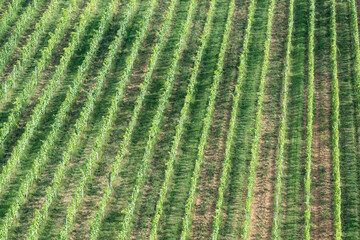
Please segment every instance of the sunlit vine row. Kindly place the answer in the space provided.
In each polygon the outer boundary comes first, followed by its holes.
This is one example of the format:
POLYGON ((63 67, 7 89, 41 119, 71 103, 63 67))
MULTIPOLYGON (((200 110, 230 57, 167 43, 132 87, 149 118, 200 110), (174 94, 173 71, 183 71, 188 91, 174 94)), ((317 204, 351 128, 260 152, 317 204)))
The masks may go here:
MULTIPOLYGON (((165 173, 165 179, 161 188, 159 200, 157 201, 155 214, 152 221, 152 226, 149 238, 153 240, 157 238, 157 229, 158 225, 162 212, 163 202, 165 198, 171 174, 172 174, 173 163, 176 157, 179 143, 182 133, 182 125, 184 117, 180 116, 179 124, 180 126, 176 127, 176 133, 171 150, 170 157, 167 165, 167 169, 165 173)), ((193 15, 196 9, 197 5, 197 0, 192 0, 189 5, 187 18, 184 24, 181 32, 180 40, 177 44, 178 47, 174 54, 172 63, 168 71, 167 75, 167 79, 165 84, 167 88, 164 93, 163 97, 164 99, 167 92, 171 93, 174 83, 174 78, 176 69, 182 52, 184 47, 185 47, 189 37, 189 33, 192 25, 193 19, 193 15)), ((166 98, 169 99, 169 97, 166 98)))
POLYGON ((350 0, 350 4, 351 22, 352 33, 354 46, 355 62, 355 79, 357 90, 357 95, 358 111, 360 108, 360 60, 360 56, 359 35, 357 6, 355 0, 350 0))
POLYGON ((306 240, 310 240, 311 238, 310 234, 311 226, 311 179, 312 157, 313 128, 314 92, 314 62, 315 28, 315 0, 310 0, 309 17, 309 28, 308 57, 308 86, 307 115, 306 138, 306 152, 305 175, 305 180, 304 184, 305 194, 305 210, 304 217, 305 221, 304 238, 306 240))
POLYGON ((284 72, 283 83, 283 87, 281 97, 281 111, 279 131, 278 140, 278 153, 276 163, 277 167, 276 172, 274 204, 274 213, 272 231, 272 238, 277 240, 281 238, 281 232, 280 228, 281 220, 280 212, 281 204, 282 182, 283 174, 283 166, 285 155, 286 132, 287 124, 287 107, 288 102, 287 100, 289 83, 289 79, 291 71, 291 61, 292 39, 293 30, 294 22, 294 0, 290 0, 289 5, 288 28, 287 32, 286 45, 285 67, 284 72))
POLYGON ((119 84, 116 90, 115 96, 111 100, 111 105, 103 119, 101 131, 95 140, 95 143, 93 147, 88 160, 85 165, 82 177, 77 186, 74 197, 72 198, 70 207, 67 209, 67 213, 65 218, 65 222, 60 233, 60 239, 66 239, 70 229, 73 227, 75 214, 83 199, 87 184, 91 181, 91 177, 92 173, 96 168, 97 161, 101 158, 102 150, 106 142, 106 140, 112 128, 115 118, 117 110, 117 107, 123 95, 125 86, 128 81, 140 48, 147 34, 151 19, 154 14, 154 11, 157 4, 157 0, 152 0, 149 6, 143 16, 143 20, 141 21, 141 25, 134 42, 129 55, 126 60, 126 66, 122 73, 119 84))
POLYGON ((197 187, 197 183, 201 173, 201 169, 204 158, 207 141, 209 136, 209 132, 212 126, 215 107, 217 97, 219 89, 220 82, 222 77, 224 65, 224 60, 227 49, 229 37, 231 31, 234 13, 235 11, 235 2, 236 1, 232 0, 229 4, 228 14, 224 31, 216 68, 213 79, 213 83, 210 89, 209 103, 206 109, 206 113, 203 122, 203 126, 200 141, 198 148, 197 156, 195 161, 195 165, 191 180, 189 195, 187 201, 185 208, 185 215, 183 221, 183 229, 181 235, 181 239, 186 239, 190 233, 192 224, 191 217, 193 213, 193 207, 195 199, 195 195, 197 187))
MULTIPOLYGON (((1 15, 0 24, 0 39, 2 38, 11 25, 12 21, 14 21, 18 15, 18 12, 21 10, 24 0, 14 0, 10 2, 12 3, 8 3, 8 7, 6 11, 1 15)), ((37 5, 38 1, 34 1, 34 4, 29 4, 29 6, 27 8, 28 11, 33 11, 35 6, 37 5)), ((44 1, 45 0, 40 0, 40 3, 41 5, 44 1)))
MULTIPOLYGON (((0 89, 0 103, 4 100, 9 89, 15 86, 16 81, 24 71, 24 67, 26 67, 30 60, 33 56, 41 38, 45 35, 45 31, 49 25, 49 21, 53 18, 58 9, 60 4, 59 0, 52 0, 49 5, 47 10, 36 24, 34 30, 28 39, 26 45, 22 48, 20 53, 21 57, 14 66, 12 72, 8 76, 6 80, 1 82, 0 89)), ((15 31, 10 39, 3 48, 0 53, 0 75, 2 74, 12 55, 17 45, 18 41, 17 39, 20 37, 17 27, 15 31)), ((24 28, 24 24, 21 22, 22 28, 24 28)), ((23 20, 28 22, 28 19, 23 20)), ((75 4, 76 7, 76 1, 75 4)))
POLYGON ((147 72, 145 76, 144 81, 141 85, 140 94, 137 99, 130 122, 127 128, 122 141, 120 149, 116 157, 112 168, 109 174, 109 182, 107 186, 104 191, 104 194, 101 200, 100 200, 98 209, 95 214, 95 216, 90 223, 90 239, 97 239, 99 232, 101 223, 105 215, 105 209, 109 199, 112 193, 112 183, 116 178, 127 149, 129 144, 131 140, 132 134, 136 124, 137 120, 148 90, 148 86, 150 85, 152 78, 152 74, 155 68, 159 55, 162 50, 165 43, 165 38, 169 31, 171 22, 173 18, 174 14, 175 8, 178 2, 177 0, 173 0, 170 5, 160 31, 157 38, 157 43, 153 49, 153 52, 151 56, 147 72))
POLYGON ((3 168, 3 170, 0 176, 0 191, 3 190, 6 183, 9 179, 11 175, 16 168, 20 161, 23 153, 27 147, 30 139, 33 135, 41 119, 45 112, 47 106, 53 97, 62 77, 64 77, 65 70, 66 70, 75 51, 79 44, 81 39, 84 35, 86 27, 88 24, 92 16, 93 10, 96 6, 99 0, 92 0, 88 5, 84 13, 80 16, 80 20, 75 32, 74 32, 67 48, 65 48, 64 54, 61 59, 59 64, 56 68, 55 72, 52 78, 49 83, 43 91, 38 104, 35 107, 30 118, 25 127, 24 133, 21 136, 12 152, 10 158, 7 163, 3 168))
POLYGON ((55 117, 55 121, 52 125, 52 130, 43 143, 40 149, 40 151, 29 173, 27 174, 18 191, 15 198, 11 201, 9 209, 1 225, 0 232, 0 239, 6 238, 8 231, 11 227, 14 219, 23 202, 27 196, 29 191, 33 185, 36 178, 40 173, 46 163, 48 152, 54 147, 54 143, 60 133, 68 112, 74 101, 78 95, 81 85, 85 79, 87 70, 88 70, 98 48, 99 44, 103 37, 103 35, 107 28, 117 7, 117 1, 113 1, 108 7, 103 15, 99 26, 99 30, 93 38, 90 44, 90 48, 85 57, 83 62, 79 68, 75 79, 72 86, 67 93, 66 97, 55 117))
POLYGON ((253 200, 257 166, 259 149, 261 134, 261 123, 263 107, 264 98, 266 85, 266 81, 269 65, 269 58, 271 41, 272 35, 272 31, 274 12, 276 0, 271 0, 270 3, 267 16, 267 22, 266 37, 264 45, 264 57, 262 65, 259 90, 257 94, 258 98, 257 103, 257 109, 254 129, 254 138, 252 142, 251 153, 251 158, 250 162, 248 179, 247 188, 247 197, 245 203, 245 213, 242 231, 242 239, 250 239, 251 213, 253 200))
POLYGON ((340 105, 339 94, 338 72, 337 63, 337 47, 336 10, 336 0, 330 0, 330 16, 331 54, 330 58, 332 71, 331 73, 332 79, 332 148, 333 168, 334 190, 334 221, 335 239, 340 240, 342 237, 341 214, 341 193, 340 166, 340 162, 339 155, 340 157, 339 134, 339 123, 340 125, 339 112, 340 105))
MULTIPOLYGON (((13 106, 7 119, 3 124, 0 130, 0 144, 3 146, 6 139, 9 134, 17 124, 19 116, 20 116, 29 99, 30 94, 32 93, 43 74, 45 69, 49 67, 50 62, 51 58, 53 52, 56 48, 61 39, 63 38, 67 28, 69 27, 72 14, 76 6, 78 0, 74 0, 72 5, 66 10, 64 10, 64 14, 57 24, 55 32, 51 34, 48 43, 47 47, 41 50, 41 58, 36 62, 34 71, 32 73, 30 79, 26 82, 23 90, 16 98, 13 106)), ((4 93, 2 90, 0 94, 4 93)))
MULTIPOLYGON (((118 239, 126 239, 130 229, 130 225, 133 218, 133 216, 138 197, 145 183, 153 152, 153 150, 156 144, 158 136, 160 132, 161 122, 164 116, 164 113, 172 91, 172 87, 167 87, 161 98, 154 118, 149 132, 149 137, 146 145, 144 154, 141 165, 137 173, 137 176, 130 200, 130 202, 124 211, 125 215, 122 224, 122 228, 118 236, 118 239)), ((192 70, 192 74, 185 99, 184 108, 188 109, 195 87, 198 71, 202 58, 203 52, 206 46, 210 33, 212 20, 212 16, 214 11, 215 5, 215 0, 211 2, 211 3, 206 24, 205 23, 204 31, 200 39, 201 43, 196 56, 194 66, 192 70)))
POLYGON ((33 221, 28 234, 28 238, 35 238, 38 236, 40 228, 46 219, 50 207, 57 193, 70 161, 72 159, 72 155, 77 146, 83 131, 87 124, 89 117, 93 110, 95 102, 100 94, 102 88, 107 75, 110 70, 112 64, 116 54, 125 34, 128 23, 132 17, 135 10, 137 1, 135 0, 131 0, 126 9, 124 21, 122 21, 116 37, 110 45, 108 54, 100 70, 96 79, 96 84, 95 86, 88 95, 88 98, 80 114, 80 118, 76 122, 74 128, 66 145, 66 150, 62 153, 63 158, 56 169, 51 187, 46 191, 45 202, 42 206, 40 211, 36 210, 35 217, 33 221))
POLYGON ((229 128, 227 135, 224 162, 222 167, 222 171, 220 179, 220 183, 218 191, 218 196, 213 223, 212 239, 217 239, 221 228, 222 222, 222 209, 224 198, 224 196, 228 186, 228 182, 229 174, 231 170, 231 155, 232 147, 234 143, 234 135, 238 112, 238 108, 240 100, 241 88, 246 77, 246 73, 247 59, 249 51, 249 44, 254 16, 256 7, 256 0, 252 0, 248 8, 247 25, 243 44, 243 48, 242 52, 240 56, 240 63, 238 69, 239 73, 235 89, 235 93, 233 98, 233 102, 229 128))

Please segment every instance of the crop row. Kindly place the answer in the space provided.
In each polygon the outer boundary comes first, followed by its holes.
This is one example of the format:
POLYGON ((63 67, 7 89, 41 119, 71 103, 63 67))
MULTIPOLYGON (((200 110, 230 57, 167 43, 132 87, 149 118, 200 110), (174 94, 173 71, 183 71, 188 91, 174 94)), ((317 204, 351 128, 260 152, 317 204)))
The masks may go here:
MULTIPOLYGON (((163 42, 166 35, 166 32, 173 17, 177 1, 172 0, 167 13, 165 22, 163 23, 159 37, 158 43, 155 47, 150 60, 149 71, 140 91, 140 95, 137 100, 133 115, 128 129, 126 131, 126 141, 129 141, 139 113, 152 75, 159 52, 162 48, 163 42)), ((123 211, 125 215, 120 231, 117 236, 117 239, 125 239, 131 230, 130 224, 132 219, 137 197, 141 188, 144 183, 146 175, 140 170, 139 170, 130 203, 127 208, 123 211)), ((152 155, 152 149, 156 142, 156 134, 160 131, 159 125, 161 121, 161 115, 158 109, 154 118, 150 133, 149 139, 147 143, 145 152, 144 154, 142 168, 147 168, 144 165, 148 164, 152 155)), ((115 176, 120 166, 121 161, 124 156, 128 142, 123 142, 120 151, 116 158, 116 163, 112 170, 112 176, 115 176)), ((101 203, 106 203, 106 199, 110 198, 111 188, 111 182, 110 182, 107 189, 108 196, 105 195, 101 203)), ((167 104, 160 104, 163 108, 161 112, 163 112, 167 104)), ((100 212, 97 212, 95 223, 100 212)), ((101 206, 105 209, 105 205, 101 206)), ((163 103, 162 100, 159 101, 163 103)))
MULTIPOLYGON (((36 24, 33 32, 28 39, 26 45, 22 49, 20 54, 21 56, 14 67, 12 73, 8 75, 7 80, 1 83, 0 90, 0 103, 4 100, 9 89, 13 86, 15 86, 15 82, 23 71, 24 67, 28 64, 31 58, 34 54, 37 46, 41 37, 45 35, 45 29, 49 26, 49 22, 57 10, 60 4, 59 0, 52 0, 49 5, 47 10, 36 24)), ((10 59, 15 48, 17 44, 17 39, 21 36, 18 27, 15 31, 12 38, 11 36, 10 39, 6 44, 0 53, 1 58, 0 67, 0 74, 2 73, 6 65, 10 59)), ((30 20, 26 19, 24 21, 28 22, 30 20)), ((21 23, 22 27, 25 24, 21 23)))
MULTIPOLYGON (((24 1, 25 0, 14 0, 10 3, 8 3, 8 9, 1 15, 0 24, 0 40, 6 32, 10 26, 12 21, 17 17, 18 13, 20 10, 24 1)), ((27 8, 33 8, 33 5, 31 3, 30 6, 27 8)))
POLYGON ((359 39, 358 18, 357 13, 356 4, 355 0, 351 0, 350 2, 351 22, 352 33, 354 46, 355 62, 355 81, 357 89, 357 95, 358 111, 360 108, 360 58, 360 52, 359 39))
POLYGON ((5 2, 4 0, 0 0, 0 9, 5 9, 5 7, 3 7, 5 2))
MULTIPOLYGON (((185 98, 184 105, 181 111, 180 115, 179 124, 176 128, 176 132, 180 131, 181 132, 183 131, 182 126, 190 106, 194 94, 197 77, 202 59, 203 53, 208 41, 211 29, 213 16, 214 14, 216 0, 212 0, 210 3, 210 7, 207 13, 207 19, 202 33, 200 39, 200 45, 196 53, 196 55, 193 69, 192 70, 191 75, 187 89, 187 94, 185 98)), ((162 119, 164 110, 169 97, 166 90, 163 96, 158 107, 157 113, 154 119, 150 133, 151 138, 149 138, 148 145, 155 145, 155 141, 159 131, 158 122, 162 119)), ((137 185, 134 190, 141 188, 145 179, 149 163, 144 157, 144 160, 139 172, 138 171, 137 185)), ((150 157, 151 151, 144 153, 150 157)), ((151 150, 151 147, 146 149, 151 150)), ((174 143, 177 141, 175 139, 174 143)))
POLYGON ((33 236, 35 239, 38 235, 39 229, 47 218, 47 214, 52 203, 56 195, 70 160, 72 159, 72 155, 77 146, 83 131, 87 124, 90 115, 94 108, 94 104, 100 93, 107 74, 109 72, 116 53, 124 37, 129 20, 131 19, 136 8, 136 0, 132 0, 129 4, 126 10, 125 17, 121 24, 116 37, 110 45, 109 52, 97 77, 95 86, 88 95, 88 98, 83 108, 79 118, 76 122, 74 128, 66 145, 66 150, 62 153, 63 158, 56 169, 51 187, 46 191, 45 202, 42 206, 41 211, 36 211, 35 217, 29 231, 29 238, 33 236))
MULTIPOLYGON (((122 229, 119 235, 119 239, 126 239, 129 232, 130 224, 132 220, 138 197, 141 192, 146 180, 148 171, 153 153, 154 148, 157 142, 157 139, 160 132, 161 126, 161 122, 163 121, 164 113, 165 111, 172 93, 174 76, 175 70, 180 52, 178 51, 175 56, 174 61, 175 59, 170 77, 169 74, 165 84, 166 88, 162 95, 154 117, 152 123, 149 133, 149 137, 145 149, 144 156, 140 167, 137 173, 136 183, 132 193, 131 199, 125 211, 125 215, 122 229)), ((193 70, 198 68, 197 60, 195 62, 195 66, 193 70)), ((185 26, 186 30, 185 34, 188 31, 190 26, 185 26)), ((182 46, 182 35, 180 41, 180 46, 182 46)), ((198 58, 200 62, 202 57, 198 58)), ((200 54, 201 50, 197 52, 200 54)), ((190 17, 188 14, 188 19, 190 17)), ((197 70, 195 74, 197 74, 197 70)))
MULTIPOLYGON (((22 182, 15 198, 11 200, 10 208, 0 226, 0 238, 6 238, 14 220, 18 217, 18 212, 47 161, 48 153, 53 147, 72 105, 76 99, 105 32, 119 4, 116 0, 112 0, 102 17, 98 32, 94 36, 84 60, 55 118, 51 131, 44 142, 31 169, 22 182)), ((127 4, 126 15, 114 41, 110 45, 108 54, 96 80, 96 85, 89 94, 84 107, 63 153, 63 158, 56 171, 51 187, 46 192, 45 201, 40 211, 36 211, 27 239, 37 239, 42 225, 46 221, 49 209, 56 196, 68 166, 103 86, 104 82, 136 8, 137 0, 131 0, 127 4)), ((96 139, 82 176, 67 212, 65 222, 60 233, 60 239, 66 239, 74 224, 74 217, 84 198, 84 192, 98 163, 115 118, 118 105, 122 98, 140 48, 146 36, 157 1, 151 0, 131 50, 114 96, 103 120, 100 132, 96 139)), ((99 0, 91 0, 81 17, 80 21, 61 60, 32 113, 23 133, 18 141, 0 175, 0 193, 5 190, 14 171, 17 167, 47 107, 66 72, 72 56, 79 45, 99 0)), ((144 186, 165 111, 172 93, 177 65, 188 38, 198 0, 191 0, 186 21, 182 26, 181 35, 166 77, 165 87, 153 120, 141 165, 138 170, 135 185, 127 207, 124 211, 125 216, 118 237, 125 240, 130 233, 136 205, 144 186)), ((117 176, 128 147, 147 93, 158 58, 168 34, 178 0, 172 0, 158 36, 134 110, 109 176, 109 181, 94 217, 90 223, 90 239, 97 239, 108 202, 112 193, 112 184, 117 176)), ((227 135, 226 146, 213 222, 212 239, 218 239, 222 223, 222 210, 231 170, 231 155, 238 115, 242 85, 245 80, 250 38, 257 0, 250 0, 247 19, 247 26, 240 58, 239 74, 234 92, 229 129, 227 135)), ((209 133, 212 124, 218 90, 222 76, 224 60, 235 10, 235 0, 231 0, 221 47, 202 130, 183 221, 181 239, 188 239, 191 230, 193 206, 195 200, 197 186, 209 133)), ((211 0, 206 22, 200 41, 185 100, 177 126, 155 212, 151 225, 150 239, 157 239, 157 232, 179 147, 184 130, 184 126, 195 90, 198 72, 211 30, 216 0, 211 0)), ((336 0, 331 0, 331 16, 330 20, 331 40, 332 98, 332 150, 334 189, 334 217, 335 239, 342 239, 341 213, 340 146, 339 147, 340 107, 337 59, 336 10, 336 0)), ((251 216, 261 134, 261 125, 271 42, 274 11, 277 0, 270 0, 267 18, 266 37, 259 89, 257 95, 257 108, 254 131, 255 136, 252 142, 244 220, 241 238, 250 239, 251 216)), ((305 208, 304 239, 310 239, 311 225, 311 183, 314 95, 315 0, 310 0, 308 35, 308 57, 307 116, 305 150, 306 151, 304 195, 305 208)), ((274 213, 272 235, 273 239, 280 239, 280 216, 283 169, 286 139, 288 90, 290 74, 292 39, 294 20, 294 0, 290 0, 285 64, 281 102, 281 110, 274 202, 274 213)), ((69 9, 65 10, 45 49, 22 93, 17 97, 10 115, 0 131, 0 140, 2 145, 19 120, 20 115, 37 83, 50 62, 52 53, 70 25, 72 15, 80 0, 72 0, 69 9)), ((8 79, 1 84, 0 103, 6 96, 7 92, 23 72, 23 68, 29 63, 52 15, 56 12, 59 6, 59 0, 51 0, 49 7, 42 17, 21 53, 21 57, 8 79)), ((360 50, 359 46, 356 4, 354 0, 350 0, 351 22, 355 52, 355 79, 357 86, 358 101, 360 99, 360 50)), ((16 40, 10 39, 3 48, 11 45, 15 52, 17 42, 27 28, 24 24, 23 29, 16 28, 16 40)), ((3 50, 0 54, 5 54, 0 63, 0 73, 4 70, 12 54, 9 50, 3 50)), ((30 16, 23 23, 30 24, 30 16)))
POLYGON ((351 239, 359 239, 359 190, 358 181, 359 183, 358 163, 359 155, 357 155, 357 150, 359 143, 357 129, 359 122, 358 123, 357 98, 357 91, 355 81, 356 74, 355 72, 356 64, 355 59, 353 42, 351 30, 350 1, 347 1, 346 4, 337 4, 337 27, 338 31, 337 40, 337 49, 342 53, 338 55, 338 64, 339 74, 338 76, 340 92, 339 91, 340 107, 339 117, 340 121, 339 130, 340 163, 342 206, 341 212, 342 228, 342 238, 351 239))
POLYGON ((16 217, 18 209, 20 208, 23 201, 28 194, 29 189, 33 186, 34 181, 46 163, 48 152, 54 147, 54 143, 60 132, 60 130, 67 116, 68 111, 79 93, 79 89, 86 76, 86 73, 89 68, 104 33, 105 32, 116 9, 116 2, 112 2, 107 9, 109 9, 103 14, 98 31, 91 41, 90 48, 83 62, 79 68, 76 77, 73 82, 73 85, 66 94, 66 98, 62 104, 59 111, 55 117, 55 121, 52 125, 52 130, 43 143, 40 149, 40 151, 30 171, 26 176, 17 193, 17 197, 13 199, 0 230, 1 236, 6 236, 13 220, 16 217))
POLYGON ((231 31, 234 13, 235 11, 235 1, 230 1, 229 6, 228 13, 222 41, 218 58, 216 69, 214 73, 214 79, 210 91, 209 103, 206 109, 206 113, 205 117, 203 121, 203 126, 200 141, 198 148, 197 156, 193 173, 191 180, 190 190, 185 209, 185 215, 183 221, 183 230, 181 234, 181 239, 186 239, 190 233, 191 229, 192 222, 190 218, 192 214, 195 198, 195 194, 197 187, 197 183, 201 172, 201 168, 205 153, 208 138, 210 129, 212 125, 213 120, 213 116, 215 109, 216 100, 218 92, 220 82, 222 78, 223 68, 224 64, 224 60, 227 49, 229 36, 231 31))
POLYGON ((273 239, 281 239, 280 232, 281 216, 280 218, 281 198, 282 189, 283 167, 286 138, 287 119, 288 89, 290 74, 291 57, 292 43, 292 38, 294 22, 294 0, 290 0, 289 6, 288 29, 286 45, 285 67, 284 72, 283 85, 281 101, 281 112, 279 132, 277 164, 276 177, 275 189, 274 204, 274 212, 272 234, 273 239))
MULTIPOLYGON (((151 57, 149 62, 148 71, 145 76, 144 81, 141 86, 140 93, 137 99, 130 122, 127 128, 122 141, 120 149, 115 159, 115 162, 110 172, 109 182, 104 192, 103 198, 100 201, 98 209, 95 214, 95 216, 92 220, 90 224, 91 228, 90 235, 90 239, 97 239, 98 233, 99 235, 100 225, 104 217, 105 213, 106 206, 110 197, 112 193, 112 183, 116 178, 127 149, 131 140, 132 134, 137 122, 139 114, 146 96, 148 87, 151 83, 152 75, 156 65, 158 57, 163 48, 165 42, 165 38, 169 31, 170 26, 174 13, 177 0, 176 1, 172 1, 158 36, 158 40, 155 46, 151 57)), ((170 81, 174 80, 175 68, 171 68, 172 72, 170 73, 172 77, 167 79, 170 81)), ((185 45, 185 44, 180 44, 179 46, 180 52, 185 45)), ((177 55, 175 66, 177 64, 180 55, 177 55)), ((165 85, 168 86, 169 82, 166 82, 165 85)), ((186 29, 189 29, 190 25, 188 25, 186 29)), ((180 38, 184 38, 183 33, 180 38)), ((180 39, 181 43, 183 41, 180 39)))
MULTIPOLYGON (((212 0, 210 3, 210 7, 207 13, 207 17, 205 25, 202 33, 200 37, 200 45, 197 50, 194 65, 191 72, 191 75, 187 89, 187 93, 184 102, 184 104, 181 110, 179 122, 176 128, 176 133, 181 133, 175 137, 173 144, 178 143, 176 147, 173 145, 172 149, 175 148, 178 148, 178 144, 180 140, 182 134, 183 128, 183 124, 185 120, 188 113, 190 107, 190 103, 192 102, 195 90, 195 86, 197 82, 197 77, 202 59, 203 53, 207 45, 208 40, 210 35, 215 7, 216 0, 212 0)), ((183 230, 184 233, 184 227, 183 230)))
POLYGON ((246 71, 247 61, 249 50, 249 43, 251 34, 252 24, 253 23, 256 5, 256 0, 252 0, 248 8, 247 25, 243 44, 243 48, 242 52, 240 56, 240 62, 238 70, 239 73, 233 99, 231 116, 230 120, 225 149, 224 164, 223 162, 222 170, 218 192, 218 196, 213 223, 212 239, 217 239, 219 234, 222 222, 222 209, 224 198, 224 196, 228 186, 228 182, 229 174, 231 170, 231 155, 232 147, 234 143, 234 139, 233 139, 237 121, 238 110, 239 102, 240 102, 241 88, 246 77, 246 71))
MULTIPOLYGON (((136 185, 133 191, 133 195, 139 195, 134 193, 138 192, 142 188, 146 179, 147 172, 149 167, 149 163, 152 153, 152 151, 156 143, 157 137, 160 131, 160 122, 162 121, 165 108, 171 95, 172 83, 168 85, 168 86, 161 98, 157 111, 156 115, 153 120, 151 130, 150 128, 150 133, 141 167, 140 168, 137 175, 136 185)), ((176 127, 176 131, 182 132, 182 127, 180 127, 184 121, 188 111, 191 102, 193 98, 196 82, 197 77, 202 59, 203 52, 206 47, 207 43, 210 33, 213 14, 215 7, 215 0, 211 1, 209 10, 207 14, 207 20, 205 24, 204 30, 200 38, 200 45, 196 53, 195 61, 188 87, 183 108, 181 110, 181 116, 179 122, 181 124, 176 127)), ((132 201, 129 209, 133 211, 136 202, 136 198, 132 197, 132 201)))
POLYGON ((304 239, 310 240, 311 220, 311 179, 312 157, 312 152, 313 130, 313 123, 314 87, 314 58, 315 18, 315 0, 310 0, 310 10, 309 27, 308 36, 309 40, 308 45, 308 96, 307 103, 308 101, 307 112, 306 140, 306 152, 305 175, 305 180, 304 184, 305 194, 305 208, 304 219, 305 217, 304 239))
POLYGON ((88 5, 84 13, 81 15, 80 20, 75 32, 73 34, 68 46, 65 50, 64 54, 61 59, 59 64, 56 68, 55 72, 52 78, 47 86, 43 91, 38 104, 36 105, 30 118, 25 127, 25 130, 17 144, 13 150, 11 156, 9 160, 3 169, 0 178, 0 191, 3 190, 6 183, 9 179, 12 173, 16 168, 20 161, 22 155, 24 151, 27 147, 30 139, 32 137, 41 118, 44 114, 46 107, 49 103, 53 96, 57 87, 60 82, 60 79, 64 77, 65 70, 70 62, 71 58, 80 42, 82 36, 84 35, 86 26, 88 25, 89 21, 92 16, 91 14, 96 6, 99 0, 92 0, 88 5))
MULTIPOLYGON (((173 143, 170 154, 170 158, 167 164, 167 168, 165 172, 165 178, 162 185, 159 198, 157 202, 156 207, 155 214, 152 220, 151 230, 149 238, 153 240, 157 239, 157 230, 163 208, 163 203, 165 199, 169 182, 172 172, 173 168, 173 164, 175 160, 177 153, 178 147, 181 137, 182 133, 182 129, 183 117, 180 117, 179 124, 176 128, 176 134, 174 138, 173 143)), ((174 54, 172 63, 167 73, 166 88, 162 98, 166 98, 165 95, 170 95, 174 84, 174 79, 175 73, 180 57, 182 51, 185 46, 189 36, 189 32, 192 25, 193 15, 196 9, 197 5, 197 0, 192 0, 189 7, 188 12, 187 18, 183 26, 180 37, 180 40, 177 44, 178 47, 174 54)), ((168 99, 170 97, 166 97, 168 99)))
MULTIPOLYGON (((339 21, 348 25, 350 31, 341 31, 340 34, 345 33, 351 40, 345 45, 340 45, 346 41, 339 41, 339 47, 346 45, 347 54, 348 57, 354 57, 351 63, 351 69, 350 76, 355 80, 350 84, 342 82, 346 87, 339 86, 341 90, 340 95, 340 111, 340 117, 342 132, 352 131, 348 134, 340 134, 340 140, 342 144, 341 148, 343 152, 340 156, 340 161, 343 167, 342 171, 343 177, 344 175, 342 186, 344 195, 342 203, 344 207, 342 211, 342 215, 344 230, 344 238, 360 238, 359 225, 359 177, 359 167, 358 163, 359 155, 357 152, 359 141, 359 132, 357 131, 359 126, 359 114, 360 106, 359 101, 360 87, 360 59, 359 38, 357 3, 354 1, 349 1, 350 4, 343 6, 349 8, 350 14, 346 15, 346 21, 340 18, 339 21), (349 111, 348 105, 352 107, 355 102, 355 108, 353 108, 349 111), (355 94, 350 94, 354 88, 355 94), (346 22, 350 19, 350 25, 346 22), (349 130, 345 128, 350 127, 349 130)), ((339 10, 346 10, 340 7, 339 10)), ((344 62, 340 60, 340 64, 344 62)))
MULTIPOLYGON (((2 48, 0 54, 0 75, 2 74, 6 66, 17 47, 18 43, 20 42, 21 38, 30 25, 37 12, 37 8, 41 6, 44 2, 44 0, 35 0, 26 10, 19 20, 17 22, 14 29, 11 34, 7 41, 2 48)), ((0 102, 1 104, 3 100, 6 93, 6 88, 2 88, 0 98, 0 102)), ((51 8, 52 4, 48 7, 51 8)), ((2 24, 4 23, 0 23, 0 25, 2 24)))
POLYGON ((88 184, 92 181, 91 174, 96 168, 96 164, 100 157, 103 147, 110 132, 116 115, 118 104, 122 98, 124 89, 132 71, 139 50, 146 36, 157 2, 153 0, 145 13, 144 12, 142 23, 136 37, 136 39, 132 47, 130 56, 126 60, 126 66, 122 74, 119 86, 116 90, 116 92, 111 101, 111 105, 105 117, 104 116, 100 135, 95 139, 95 143, 85 167, 81 180, 77 187, 75 195, 72 199, 71 204, 67 211, 65 223, 60 233, 61 239, 66 239, 68 232, 74 222, 74 217, 78 208, 82 202, 84 196, 83 194, 87 184, 88 184))
POLYGON ((75 9, 78 0, 74 0, 72 5, 70 6, 69 10, 64 10, 64 14, 57 24, 56 29, 54 33, 50 34, 51 37, 48 41, 48 46, 41 51, 41 59, 37 60, 35 68, 29 80, 25 84, 23 91, 17 96, 14 102, 14 105, 10 111, 10 114, 0 130, 0 142, 2 146, 12 129, 16 126, 22 111, 29 99, 30 94, 32 93, 38 82, 41 78, 44 71, 49 65, 52 54, 56 47, 59 42, 63 37, 67 28, 69 27, 73 9, 75 9))
POLYGON ((254 187, 255 183, 257 166, 258 160, 259 147, 261 135, 261 124, 263 105, 266 83, 267 74, 269 66, 269 61, 270 47, 272 35, 272 29, 273 23, 274 11, 276 0, 271 0, 270 5, 268 11, 267 20, 266 39, 264 45, 264 57, 261 71, 260 84, 257 96, 258 96, 256 117, 255 122, 255 127, 254 138, 252 142, 251 153, 251 157, 249 169, 247 197, 245 203, 245 213, 242 232, 242 239, 250 239, 251 214, 252 206, 254 191, 254 187))
POLYGON ((341 191, 340 168, 340 164, 339 157, 340 153, 339 144, 339 126, 340 122, 339 117, 339 86, 338 79, 337 56, 337 49, 336 18, 336 0, 330 0, 330 11, 331 15, 330 18, 331 52, 331 56, 330 56, 332 72, 331 71, 332 79, 332 146, 333 168, 334 190, 334 219, 335 239, 337 240, 341 239, 342 232, 341 219, 341 191))
MULTIPOLYGON (((149 133, 149 138, 146 145, 143 159, 140 167, 137 173, 137 177, 134 189, 133 190, 130 202, 126 208, 122 231, 120 232, 119 239, 125 239, 129 231, 127 229, 129 227, 132 220, 139 194, 141 193, 145 183, 153 152, 161 127, 161 123, 163 120, 165 111, 168 105, 172 92, 174 84, 175 73, 181 53, 186 44, 191 26, 192 19, 197 5, 197 1, 191 1, 188 11, 186 22, 184 22, 181 36, 177 45, 178 47, 174 54, 172 63, 167 74, 167 78, 165 84, 165 89, 160 99, 149 133)), ((206 43, 206 35, 208 35, 210 31, 209 27, 210 18, 205 25, 204 32, 200 38, 201 43, 196 55, 194 66, 192 70, 192 74, 188 88, 187 95, 185 98, 184 106, 181 111, 180 123, 184 123, 184 116, 187 115, 187 110, 191 101, 194 90, 196 84, 196 80, 203 53, 206 43)), ((152 229, 150 235, 150 239, 157 238, 156 229, 152 229)), ((177 125, 176 132, 182 132, 182 128, 177 125)), ((210 10, 214 7, 211 5, 210 10)), ((158 219, 161 218, 159 214, 158 219)), ((152 222, 154 225, 154 218, 152 222)))

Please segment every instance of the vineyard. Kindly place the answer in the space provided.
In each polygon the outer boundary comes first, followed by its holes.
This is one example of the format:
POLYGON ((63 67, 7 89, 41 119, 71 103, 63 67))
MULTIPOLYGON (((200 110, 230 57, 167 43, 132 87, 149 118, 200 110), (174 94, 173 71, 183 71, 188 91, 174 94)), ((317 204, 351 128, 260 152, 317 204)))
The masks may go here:
POLYGON ((33 0, 0 0, 0 239, 152 239, 306 239, 360 239, 360 1, 356 0, 33 0))

